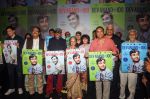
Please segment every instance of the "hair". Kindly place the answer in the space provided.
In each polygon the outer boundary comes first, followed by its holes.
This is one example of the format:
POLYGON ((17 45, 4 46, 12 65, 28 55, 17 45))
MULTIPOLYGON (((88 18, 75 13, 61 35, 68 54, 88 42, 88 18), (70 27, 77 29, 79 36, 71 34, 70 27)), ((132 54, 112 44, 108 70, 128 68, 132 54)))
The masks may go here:
POLYGON ((67 36, 67 32, 70 36, 70 32, 68 31, 65 32, 65 37, 67 36))
POLYGON ((150 17, 150 15, 147 13, 138 13, 140 14, 136 15, 136 20, 138 23, 139 18, 144 18, 146 15, 149 21, 150 17))
POLYGON ((32 26, 32 30, 31 28, 32 32, 34 28, 37 28, 40 34, 41 30, 38 26, 32 26))
POLYGON ((9 29, 14 30, 16 29, 12 26, 7 26, 5 30, 9 29))
POLYGON ((130 57, 132 53, 137 53, 135 52, 141 53, 136 49, 132 49, 130 52, 130 57))
POLYGON ((106 14, 108 14, 109 15, 111 19, 113 19, 113 15, 108 11, 104 11, 102 15, 101 14, 101 18, 106 14))
POLYGON ((49 20, 48 16, 46 15, 41 15, 37 17, 37 22, 38 22, 42 19, 47 18, 49 20))
POLYGON ((49 28, 49 32, 52 31, 55 33, 55 31, 52 27, 50 30, 49 28))
POLYGON ((74 38, 77 44, 77 40, 75 36, 71 36, 69 40, 69 47, 71 44, 71 39, 74 38))
POLYGON ((82 35, 81 40, 81 44, 83 44, 83 39, 85 38, 89 41, 86 43, 90 44, 90 38, 87 34, 83 34, 85 35, 82 35))
POLYGON ((38 57, 34 54, 32 54, 29 56, 29 60, 31 60, 31 58, 35 57, 36 58, 38 57))
POLYGON ((98 26, 98 28, 97 26, 95 30, 98 31, 96 30, 100 28, 101 30, 102 28, 103 33, 104 32, 104 28, 102 26, 98 26))
POLYGON ((99 62, 103 60, 105 61, 105 59, 101 57, 99 57, 96 61, 97 65, 98 63, 99 62))
POLYGON ((28 35, 31 37, 32 37, 31 33, 26 33, 25 36, 25 40, 28 35))
POLYGON ((78 56, 80 57, 80 54, 78 53, 76 53, 73 55, 73 59, 78 56))
POLYGON ((79 19, 79 15, 75 12, 70 12, 68 16, 67 15, 68 20, 70 16, 75 15, 77 19, 79 19))
POLYGON ((55 57, 57 59, 59 58, 55 55, 54 55, 50 58, 53 59, 55 57))
MULTIPOLYGON (((135 32, 137 36, 137 30, 133 29, 130 29, 128 32, 128 34, 126 40, 129 40, 129 36, 131 32, 135 32)), ((136 38, 137 40, 137 37, 136 38)))
POLYGON ((82 34, 79 30, 78 32, 77 30, 76 35, 79 34, 81 37, 82 34))

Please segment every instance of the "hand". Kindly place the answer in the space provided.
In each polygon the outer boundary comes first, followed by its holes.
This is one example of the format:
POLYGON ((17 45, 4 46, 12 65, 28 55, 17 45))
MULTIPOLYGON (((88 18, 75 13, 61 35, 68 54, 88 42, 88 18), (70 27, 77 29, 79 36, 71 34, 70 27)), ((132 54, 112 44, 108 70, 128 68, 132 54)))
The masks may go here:
POLYGON ((142 82, 146 87, 147 80, 144 75, 142 78, 142 82))
POLYGON ((147 61, 145 61, 146 72, 147 70, 150 74, 150 58, 147 58, 147 61))

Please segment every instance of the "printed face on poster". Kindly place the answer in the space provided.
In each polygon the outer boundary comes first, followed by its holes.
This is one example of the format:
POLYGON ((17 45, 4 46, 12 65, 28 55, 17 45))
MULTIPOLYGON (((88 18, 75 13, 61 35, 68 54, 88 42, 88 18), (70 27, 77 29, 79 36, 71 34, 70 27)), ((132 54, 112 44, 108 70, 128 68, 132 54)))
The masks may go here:
POLYGON ((23 70, 23 74, 39 74, 43 73, 43 69, 42 65, 43 63, 42 58, 43 60, 42 55, 43 55, 42 50, 36 50, 28 49, 24 49, 22 52, 22 60, 23 70))
POLYGON ((3 51, 6 63, 15 64, 17 64, 17 40, 5 40, 4 43, 4 47, 3 51))
POLYGON ((85 49, 81 48, 82 49, 68 49, 66 50, 67 60, 67 64, 66 62, 67 66, 67 73, 78 73, 85 72, 87 70, 86 65, 86 61, 84 57, 85 53, 85 49))
POLYGON ((89 73, 90 77, 90 81, 99 81, 112 80, 113 78, 112 68, 113 62, 112 52, 110 51, 103 51, 99 52, 89 52, 89 69, 90 73, 89 71, 90 75, 89 73))
POLYGON ((143 72, 144 68, 143 65, 144 67, 144 59, 146 58, 147 50, 147 44, 145 43, 123 43, 121 47, 122 56, 121 61, 122 61, 121 70, 123 72, 135 73, 139 73, 143 72))
POLYGON ((71 36, 75 36, 75 34, 78 30, 79 31, 83 34, 90 34, 89 27, 90 29, 90 22, 86 20, 89 20, 89 6, 88 4, 84 5, 81 5, 75 4, 73 5, 63 5, 58 6, 57 11, 58 19, 57 26, 61 28, 63 31, 62 36, 65 37, 65 32, 69 31, 71 34, 71 36))
POLYGON ((65 74, 64 59, 64 51, 46 51, 45 54, 46 68, 46 73, 47 75, 54 74, 54 75, 61 74, 65 74))

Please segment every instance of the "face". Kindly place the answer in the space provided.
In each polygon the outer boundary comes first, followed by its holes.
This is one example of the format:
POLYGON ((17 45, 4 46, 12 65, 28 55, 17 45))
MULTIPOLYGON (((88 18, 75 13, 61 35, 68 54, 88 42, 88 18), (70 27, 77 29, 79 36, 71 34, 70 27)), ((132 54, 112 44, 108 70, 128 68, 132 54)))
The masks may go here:
POLYGON ((76 64, 80 64, 81 60, 80 62, 80 56, 76 56, 75 58, 74 56, 74 60, 76 64))
POLYGON ((59 39, 61 37, 61 33, 55 33, 54 35, 56 39, 59 39))
POLYGON ((49 35, 53 37, 54 37, 54 31, 49 31, 49 35))
POLYGON ((36 65, 37 63, 37 58, 35 57, 31 58, 30 57, 30 61, 32 65, 36 65))
POLYGON ((100 28, 99 27, 96 31, 96 35, 98 39, 99 37, 99 39, 104 37, 104 31, 100 28))
POLYGON ((7 35, 10 37, 13 37, 15 34, 15 30, 13 30, 9 28, 5 31, 7 31, 7 35))
POLYGON ((54 58, 53 56, 52 61, 55 65, 58 63, 58 59, 55 57, 54 58))
POLYGON ((70 23, 71 27, 76 28, 78 26, 79 22, 79 21, 76 16, 72 14, 68 19, 69 21, 69 25, 70 23))
POLYGON ((109 24, 106 29, 107 33, 108 36, 112 36, 114 32, 114 29, 112 24, 109 24))
POLYGON ((130 32, 129 35, 129 40, 131 41, 135 41, 137 36, 136 32, 130 32))
POLYGON ((83 44, 87 44, 88 43, 88 39, 87 38, 83 38, 83 44))
POLYGON ((139 62, 140 59, 139 54, 137 51, 136 53, 132 53, 131 56, 132 61, 135 62, 139 62))
POLYGON ((49 28, 48 19, 49 18, 45 17, 44 18, 39 20, 39 26, 41 30, 41 31, 46 32, 47 32, 49 28))
POLYGON ((76 34, 76 36, 75 36, 77 40, 80 40, 81 39, 81 35, 80 34, 76 34))
POLYGON ((75 38, 71 38, 70 41, 70 46, 76 46, 76 39, 75 38))
POLYGON ((70 33, 68 32, 65 33, 65 38, 70 37, 70 33))
POLYGON ((8 45, 7 48, 8 52, 11 52, 12 50, 10 45, 8 45))
POLYGON ((40 33, 39 34, 39 29, 37 28, 33 28, 32 33, 33 38, 35 38, 39 37, 40 33))
POLYGON ((106 26, 109 24, 113 23, 111 18, 109 14, 106 14, 102 17, 103 25, 106 26))
POLYGON ((98 62, 98 67, 101 69, 105 69, 106 65, 105 67, 105 61, 103 60, 98 62))
POLYGON ((144 18, 139 18, 138 20, 138 24, 141 30, 145 31, 149 31, 148 30, 150 27, 150 21, 146 15, 144 18))

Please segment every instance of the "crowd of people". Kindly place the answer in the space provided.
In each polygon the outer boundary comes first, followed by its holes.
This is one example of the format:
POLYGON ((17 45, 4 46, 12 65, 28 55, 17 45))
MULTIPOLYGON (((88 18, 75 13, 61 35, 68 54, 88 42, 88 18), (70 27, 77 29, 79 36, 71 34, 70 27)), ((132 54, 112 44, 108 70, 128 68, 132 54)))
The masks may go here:
MULTIPOLYGON (((144 68, 143 72, 138 73, 134 72, 130 72, 126 73, 122 72, 120 68, 121 62, 121 44, 124 42, 130 43, 134 43, 143 42, 140 35, 138 38, 138 32, 134 29, 130 29, 128 33, 128 39, 125 41, 121 40, 121 37, 117 36, 115 33, 113 24, 108 24, 105 31, 102 26, 98 26, 93 33, 93 37, 91 42, 89 35, 83 34, 78 30, 74 36, 70 36, 70 31, 65 33, 66 39, 62 38, 62 30, 59 28, 54 29, 50 29, 47 35, 51 37, 48 42, 47 46, 43 38, 44 37, 41 33, 41 29, 37 26, 32 26, 32 33, 27 33, 24 39, 16 34, 14 27, 10 26, 6 27, 7 36, 5 40, 17 40, 17 64, 8 63, 4 64, 0 64, 7 66, 8 71, 9 89, 3 94, 7 96, 15 92, 15 80, 17 76, 17 82, 18 94, 22 94, 26 91, 32 96, 36 92, 40 95, 44 93, 46 98, 53 99, 53 93, 57 93, 58 99, 62 99, 62 94, 66 93, 68 99, 92 99, 93 90, 96 90, 96 99, 123 99, 127 98, 130 99, 134 99, 136 93, 141 93, 145 90, 146 95, 142 95, 138 99, 143 99, 145 98, 150 99, 150 57, 149 42, 145 42, 143 43, 148 43, 148 53, 146 58, 144 61, 144 68), (60 70, 55 74, 51 74, 46 76, 44 72, 45 63, 43 62, 43 68, 39 68, 41 72, 37 73, 35 67, 33 72, 32 68, 30 68, 30 74, 26 75, 23 75, 22 70, 22 58, 21 54, 23 49, 34 49, 43 51, 43 60, 44 62, 44 55, 45 51, 65 51, 69 49, 77 49, 80 48, 85 48, 85 54, 84 56, 87 63, 86 65, 87 71, 80 73, 77 68, 74 73, 69 73, 65 70, 65 74, 61 74, 62 71, 60 70), (89 81, 89 68, 88 63, 89 61, 88 52, 99 52, 102 51, 112 51, 113 59, 114 64, 112 73, 108 70, 105 64, 105 60, 101 56, 96 62, 100 70, 96 75, 97 81, 89 81), (128 86, 129 94, 128 96, 125 91, 126 85, 128 86), (108 79, 102 80, 104 78, 98 74, 102 73, 108 79), (25 76, 25 81, 26 82, 22 83, 24 76, 25 76), (44 84, 47 87, 44 91, 44 84), (14 72, 17 72, 16 76, 14 72), (25 90, 23 90, 24 86, 25 90), (41 36, 42 35, 42 39, 41 36)), ((37 64, 37 56, 31 55, 29 58, 33 66, 37 66, 38 69, 39 64, 37 64)), ((80 55, 77 54, 73 56, 74 61, 76 61, 76 65, 80 65, 78 64, 82 61, 77 60, 80 59, 80 55)), ((54 65, 58 63, 56 55, 51 58, 54 62, 54 65)), ((2 81, 0 83, 0 88, 4 87, 3 86, 2 81)), ((0 68, 0 73, 4 69, 0 68)), ((3 48, 3 43, 1 43, 1 47, 3 48)), ((137 21, 141 21, 138 19, 137 17, 137 21)), ((66 60, 60 60, 65 62, 66 60)), ((148 17, 143 17, 146 18, 148 17)), ((66 59, 66 54, 65 57, 66 59)))

